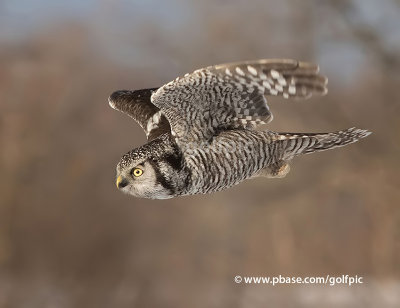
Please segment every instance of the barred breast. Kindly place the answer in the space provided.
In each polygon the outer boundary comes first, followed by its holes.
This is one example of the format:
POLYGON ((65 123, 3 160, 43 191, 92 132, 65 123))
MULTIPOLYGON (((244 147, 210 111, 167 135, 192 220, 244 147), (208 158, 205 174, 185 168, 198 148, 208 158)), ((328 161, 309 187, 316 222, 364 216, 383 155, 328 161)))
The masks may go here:
POLYGON ((188 194, 201 193, 209 193, 222 190, 237 184, 251 177, 260 170, 273 163, 277 160, 275 153, 278 151, 273 144, 270 134, 265 132, 246 130, 232 130, 222 132, 221 134, 213 138, 212 142, 187 152, 185 156, 186 163, 192 172, 191 179, 191 184, 188 188, 188 194))

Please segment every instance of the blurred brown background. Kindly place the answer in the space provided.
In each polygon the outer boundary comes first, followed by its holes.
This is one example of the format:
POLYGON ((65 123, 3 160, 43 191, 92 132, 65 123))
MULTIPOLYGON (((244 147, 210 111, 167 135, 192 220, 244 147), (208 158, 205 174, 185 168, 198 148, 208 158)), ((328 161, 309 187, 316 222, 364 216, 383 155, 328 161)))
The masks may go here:
POLYGON ((0 307, 267 307, 400 307, 400 194, 399 190, 400 2, 395 0, 369 1, 182 1, 54 1, 2 0, 0 4, 0 172, 0 307), (146 141, 140 127, 127 117, 109 108, 106 97, 115 90, 155 87, 196 68, 224 62, 271 57, 285 57, 317 62, 330 80, 328 96, 303 102, 284 102, 271 98, 269 103, 276 118, 268 128, 275 130, 302 132, 331 131, 355 126, 372 130, 374 134, 354 145, 296 159, 288 176, 282 180, 257 179, 213 195, 178 198, 166 201, 141 200, 121 194, 114 186, 115 166, 122 154, 146 141), (234 284, 234 275, 279 276, 359 275, 364 277, 364 285, 344 286, 287 285, 278 286, 234 284))

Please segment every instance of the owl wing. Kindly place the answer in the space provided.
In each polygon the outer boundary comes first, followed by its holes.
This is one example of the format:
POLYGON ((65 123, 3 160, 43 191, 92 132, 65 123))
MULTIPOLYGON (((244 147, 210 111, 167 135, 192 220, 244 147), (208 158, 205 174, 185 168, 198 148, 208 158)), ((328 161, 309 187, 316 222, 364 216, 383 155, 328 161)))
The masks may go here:
POLYGON ((265 95, 277 95, 287 98, 294 97, 307 98, 314 94, 322 95, 327 92, 327 78, 318 74, 319 69, 317 65, 293 60, 274 59, 268 60, 249 61, 212 66, 200 69, 177 79, 163 86, 153 93, 151 97, 152 103, 159 108, 167 118, 170 124, 176 140, 179 144, 198 143, 208 141, 221 130, 225 129, 240 128, 254 129, 257 125, 267 123, 272 120, 272 115, 266 101, 265 95))
POLYGON ((152 140, 165 133, 170 132, 170 127, 168 121, 165 116, 161 113, 159 108, 152 104, 150 98, 152 93, 158 89, 156 87, 151 89, 146 89, 134 91, 129 91, 125 90, 117 91, 111 94, 108 100, 111 107, 126 114, 135 120, 144 130, 149 141, 152 140))

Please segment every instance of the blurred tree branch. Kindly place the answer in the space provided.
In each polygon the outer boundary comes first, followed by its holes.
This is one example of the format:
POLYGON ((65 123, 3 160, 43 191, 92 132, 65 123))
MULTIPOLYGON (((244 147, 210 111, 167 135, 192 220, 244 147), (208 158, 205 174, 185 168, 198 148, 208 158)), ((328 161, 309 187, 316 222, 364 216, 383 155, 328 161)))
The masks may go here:
MULTIPOLYGON (((384 67, 385 70, 393 72, 397 71, 400 67, 400 59, 398 51, 393 51, 386 48, 381 35, 373 26, 360 22, 353 17, 358 13, 353 1, 345 0, 326 0, 325 2, 345 23, 348 26, 349 32, 358 42, 374 54, 384 67)), ((400 5, 400 1, 393 0, 394 4, 400 5)))

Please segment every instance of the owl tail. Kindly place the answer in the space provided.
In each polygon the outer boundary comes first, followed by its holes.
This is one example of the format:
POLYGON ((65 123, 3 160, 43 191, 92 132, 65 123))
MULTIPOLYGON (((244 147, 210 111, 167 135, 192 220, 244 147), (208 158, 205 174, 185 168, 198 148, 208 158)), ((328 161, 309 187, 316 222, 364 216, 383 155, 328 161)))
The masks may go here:
POLYGON ((276 140, 280 143, 284 150, 282 160, 289 160, 298 155, 322 151, 344 146, 348 144, 353 143, 371 134, 369 131, 355 128, 350 128, 346 130, 328 133, 275 133, 276 140))

